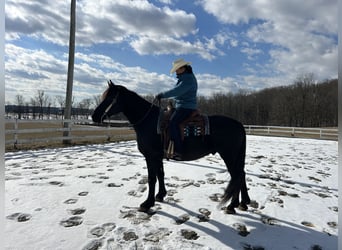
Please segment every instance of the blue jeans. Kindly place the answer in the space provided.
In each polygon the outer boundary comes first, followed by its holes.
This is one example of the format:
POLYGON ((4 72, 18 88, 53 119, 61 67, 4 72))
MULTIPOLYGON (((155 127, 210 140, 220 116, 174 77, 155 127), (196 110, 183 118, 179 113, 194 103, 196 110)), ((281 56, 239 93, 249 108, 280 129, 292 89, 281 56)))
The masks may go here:
POLYGON ((170 118, 170 139, 175 142, 174 143, 174 152, 176 152, 182 154, 183 152, 183 145, 181 137, 181 133, 179 127, 180 123, 181 123, 191 115, 191 114, 194 110, 193 109, 177 108, 170 118))

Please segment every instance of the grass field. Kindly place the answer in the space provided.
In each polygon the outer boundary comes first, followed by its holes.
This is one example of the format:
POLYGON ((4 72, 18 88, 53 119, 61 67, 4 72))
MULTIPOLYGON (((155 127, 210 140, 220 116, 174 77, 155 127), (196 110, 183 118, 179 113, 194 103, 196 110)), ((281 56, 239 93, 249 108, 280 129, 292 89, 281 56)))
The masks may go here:
MULTIPOLYGON (((74 146, 72 145, 93 144, 111 142, 122 140, 130 140, 135 138, 135 133, 133 129, 121 127, 114 128, 100 127, 92 126, 90 131, 88 125, 72 125, 71 134, 73 138, 72 142, 68 144, 63 143, 63 141, 54 139, 63 136, 63 131, 56 131, 64 129, 61 121, 49 122, 34 121, 32 122, 28 122, 18 123, 18 131, 21 131, 17 135, 17 140, 32 140, 32 143, 16 144, 6 144, 6 151, 34 149, 57 147, 74 146), (91 136, 97 136, 100 138, 88 138, 91 136), (32 131, 25 132, 25 130, 30 130, 32 131)), ((5 129, 8 131, 14 129, 14 123, 6 123, 5 129)), ((7 141, 14 139, 14 133, 6 134, 5 139, 7 141)))

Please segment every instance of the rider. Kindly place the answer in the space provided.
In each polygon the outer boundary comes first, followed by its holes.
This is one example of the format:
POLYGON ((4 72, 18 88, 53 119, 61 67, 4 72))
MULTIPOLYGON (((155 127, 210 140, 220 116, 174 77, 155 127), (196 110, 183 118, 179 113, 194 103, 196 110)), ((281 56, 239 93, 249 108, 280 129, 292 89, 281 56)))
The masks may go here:
POLYGON ((191 63, 187 62, 182 59, 179 59, 173 62, 173 66, 170 72, 171 74, 176 72, 178 80, 175 87, 167 91, 158 94, 156 97, 159 100, 163 98, 168 98, 173 97, 175 100, 175 104, 176 108, 175 111, 170 119, 170 137, 174 144, 174 159, 181 160, 183 152, 183 145, 181 139, 181 135, 179 127, 180 123, 190 116, 193 111, 197 109, 197 87, 198 87, 196 78, 192 70, 191 63))

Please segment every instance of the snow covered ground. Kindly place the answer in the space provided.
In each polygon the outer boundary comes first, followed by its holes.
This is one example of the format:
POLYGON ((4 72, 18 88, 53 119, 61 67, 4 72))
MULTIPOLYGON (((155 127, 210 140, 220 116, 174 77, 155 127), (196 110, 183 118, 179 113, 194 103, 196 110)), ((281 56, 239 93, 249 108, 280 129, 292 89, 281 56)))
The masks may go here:
POLYGON ((338 192, 338 145, 335 141, 248 136, 246 164, 247 182, 250 196, 253 201, 248 211, 237 211, 237 215, 227 215, 218 206, 218 202, 214 200, 222 193, 230 177, 223 162, 218 155, 210 155, 196 161, 180 163, 171 161, 164 161, 168 195, 165 203, 157 203, 154 208, 156 212, 153 216, 138 212, 135 208, 146 199, 147 191, 147 171, 144 159, 137 149, 135 141, 32 151, 11 152, 5 154, 6 178, 5 216, 6 220, 5 232, 6 236, 5 249, 25 250, 120 249, 255 249, 328 249, 337 250, 338 192))

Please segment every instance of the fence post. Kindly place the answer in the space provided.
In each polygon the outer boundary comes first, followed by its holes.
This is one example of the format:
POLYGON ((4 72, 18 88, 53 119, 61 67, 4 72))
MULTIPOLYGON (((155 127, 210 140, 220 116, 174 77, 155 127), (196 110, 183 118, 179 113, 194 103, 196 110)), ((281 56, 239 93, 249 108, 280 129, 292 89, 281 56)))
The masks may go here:
POLYGON ((67 121, 63 120, 63 128, 68 130, 64 131, 63 132, 63 137, 65 137, 65 139, 63 139, 63 144, 71 144, 72 140, 71 142, 70 135, 70 131, 71 121, 69 120, 67 121))
POLYGON ((18 139, 18 118, 15 119, 14 128, 15 131, 14 136, 14 149, 17 149, 18 139))
POLYGON ((111 139, 110 134, 110 119, 108 124, 107 125, 107 129, 106 127, 107 133, 107 140, 109 143, 111 139))

